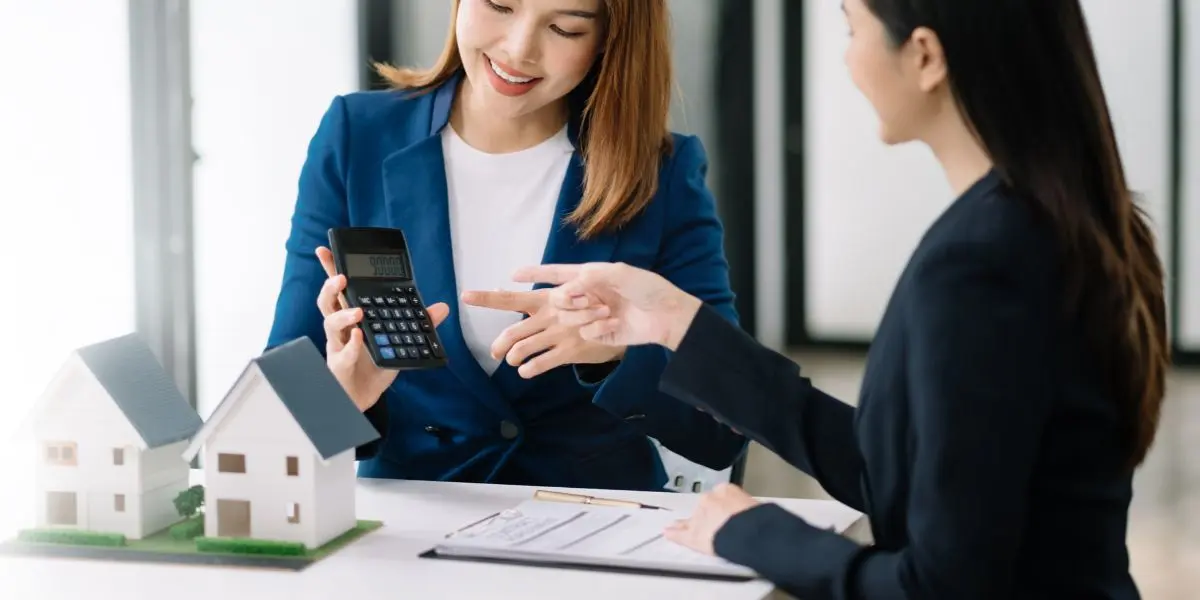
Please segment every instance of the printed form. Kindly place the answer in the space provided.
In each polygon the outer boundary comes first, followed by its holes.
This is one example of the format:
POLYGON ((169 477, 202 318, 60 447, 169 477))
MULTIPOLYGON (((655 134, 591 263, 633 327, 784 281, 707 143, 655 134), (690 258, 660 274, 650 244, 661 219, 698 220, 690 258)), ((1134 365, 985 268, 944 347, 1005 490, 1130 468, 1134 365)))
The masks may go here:
POLYGON ((498 559, 535 563, 559 563, 655 570, 746 579, 752 579, 757 576, 752 570, 717 557, 702 554, 665 539, 661 533, 670 523, 687 515, 673 511, 607 507, 531 500, 453 533, 435 549, 439 555, 498 559))

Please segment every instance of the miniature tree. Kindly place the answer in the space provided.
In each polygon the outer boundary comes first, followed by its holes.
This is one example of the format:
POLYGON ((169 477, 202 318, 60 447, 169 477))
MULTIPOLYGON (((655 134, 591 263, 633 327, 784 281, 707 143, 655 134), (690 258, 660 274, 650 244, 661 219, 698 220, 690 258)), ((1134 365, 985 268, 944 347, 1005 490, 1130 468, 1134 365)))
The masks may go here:
POLYGON ((196 514, 201 508, 204 502, 204 490, 202 485, 195 485, 179 493, 173 502, 178 513, 185 518, 190 518, 196 514))

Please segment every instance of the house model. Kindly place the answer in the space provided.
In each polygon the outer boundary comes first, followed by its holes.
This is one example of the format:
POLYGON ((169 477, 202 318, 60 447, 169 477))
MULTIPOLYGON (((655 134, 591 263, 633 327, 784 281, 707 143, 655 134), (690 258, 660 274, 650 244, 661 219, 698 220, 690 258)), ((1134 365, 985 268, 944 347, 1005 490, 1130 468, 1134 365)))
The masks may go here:
POLYGON ((309 548, 316 548, 356 527, 355 498, 356 475, 354 462, 356 448, 380 437, 328 369, 325 360, 307 337, 273 348, 250 362, 182 455, 189 462, 202 451, 205 493, 205 536, 302 542, 309 548))
POLYGON ((123 534, 128 539, 142 539, 179 521, 172 499, 188 486, 189 465, 178 457, 203 422, 179 391, 152 351, 135 333, 82 348, 73 352, 51 381, 33 413, 32 427, 39 449, 35 470, 37 526, 123 534))

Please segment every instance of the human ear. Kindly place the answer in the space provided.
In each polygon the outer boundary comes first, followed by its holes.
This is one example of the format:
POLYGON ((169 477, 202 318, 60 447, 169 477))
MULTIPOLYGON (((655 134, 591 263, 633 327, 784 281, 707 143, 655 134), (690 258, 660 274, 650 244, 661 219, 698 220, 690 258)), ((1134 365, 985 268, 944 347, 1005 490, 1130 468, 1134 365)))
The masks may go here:
POLYGON ((920 27, 913 31, 908 44, 914 53, 914 60, 918 75, 918 85, 921 91, 929 93, 945 82, 948 77, 948 69, 944 52, 937 34, 927 27, 920 27))

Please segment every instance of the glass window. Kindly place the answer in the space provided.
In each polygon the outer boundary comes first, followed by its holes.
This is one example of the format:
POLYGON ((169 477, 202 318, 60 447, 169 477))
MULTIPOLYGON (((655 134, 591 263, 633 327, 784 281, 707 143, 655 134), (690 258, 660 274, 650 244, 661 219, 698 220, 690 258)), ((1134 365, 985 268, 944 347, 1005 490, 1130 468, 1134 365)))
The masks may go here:
MULTIPOLYGON (((74 348, 135 331, 129 36, 127 3, 110 1, 39 0, 0 3, 0 73, 4 74, 6 92, 0 96, 0 201, 3 205, 7 293, 0 295, 0 314, 5 314, 9 351, 0 366, 0 477, 15 489, 32 489, 36 453, 44 452, 16 434, 34 403, 74 348)), ((32 499, 16 493, 0 514, 0 532, 28 523, 33 516, 32 499)), ((63 514, 75 514, 63 501, 63 514)), ((75 460, 60 452, 58 461, 75 460)))
POLYGON ((1184 52, 1181 71, 1183 79, 1183 150, 1183 185, 1178 226, 1181 262, 1178 266, 1181 290, 1179 309, 1179 345, 1191 352, 1200 352, 1200 225, 1200 173, 1200 148, 1200 110, 1193 107, 1200 106, 1200 11, 1190 5, 1188 10, 1183 10, 1184 52))
POLYGON ((198 410, 206 418, 242 371, 247 361, 261 354, 269 335, 285 257, 284 247, 296 198, 298 177, 310 139, 334 96, 358 89, 359 67, 356 3, 321 0, 259 0, 251 4, 236 2, 191 2, 191 40, 194 144, 198 157, 194 177, 194 214, 197 380, 198 410))

